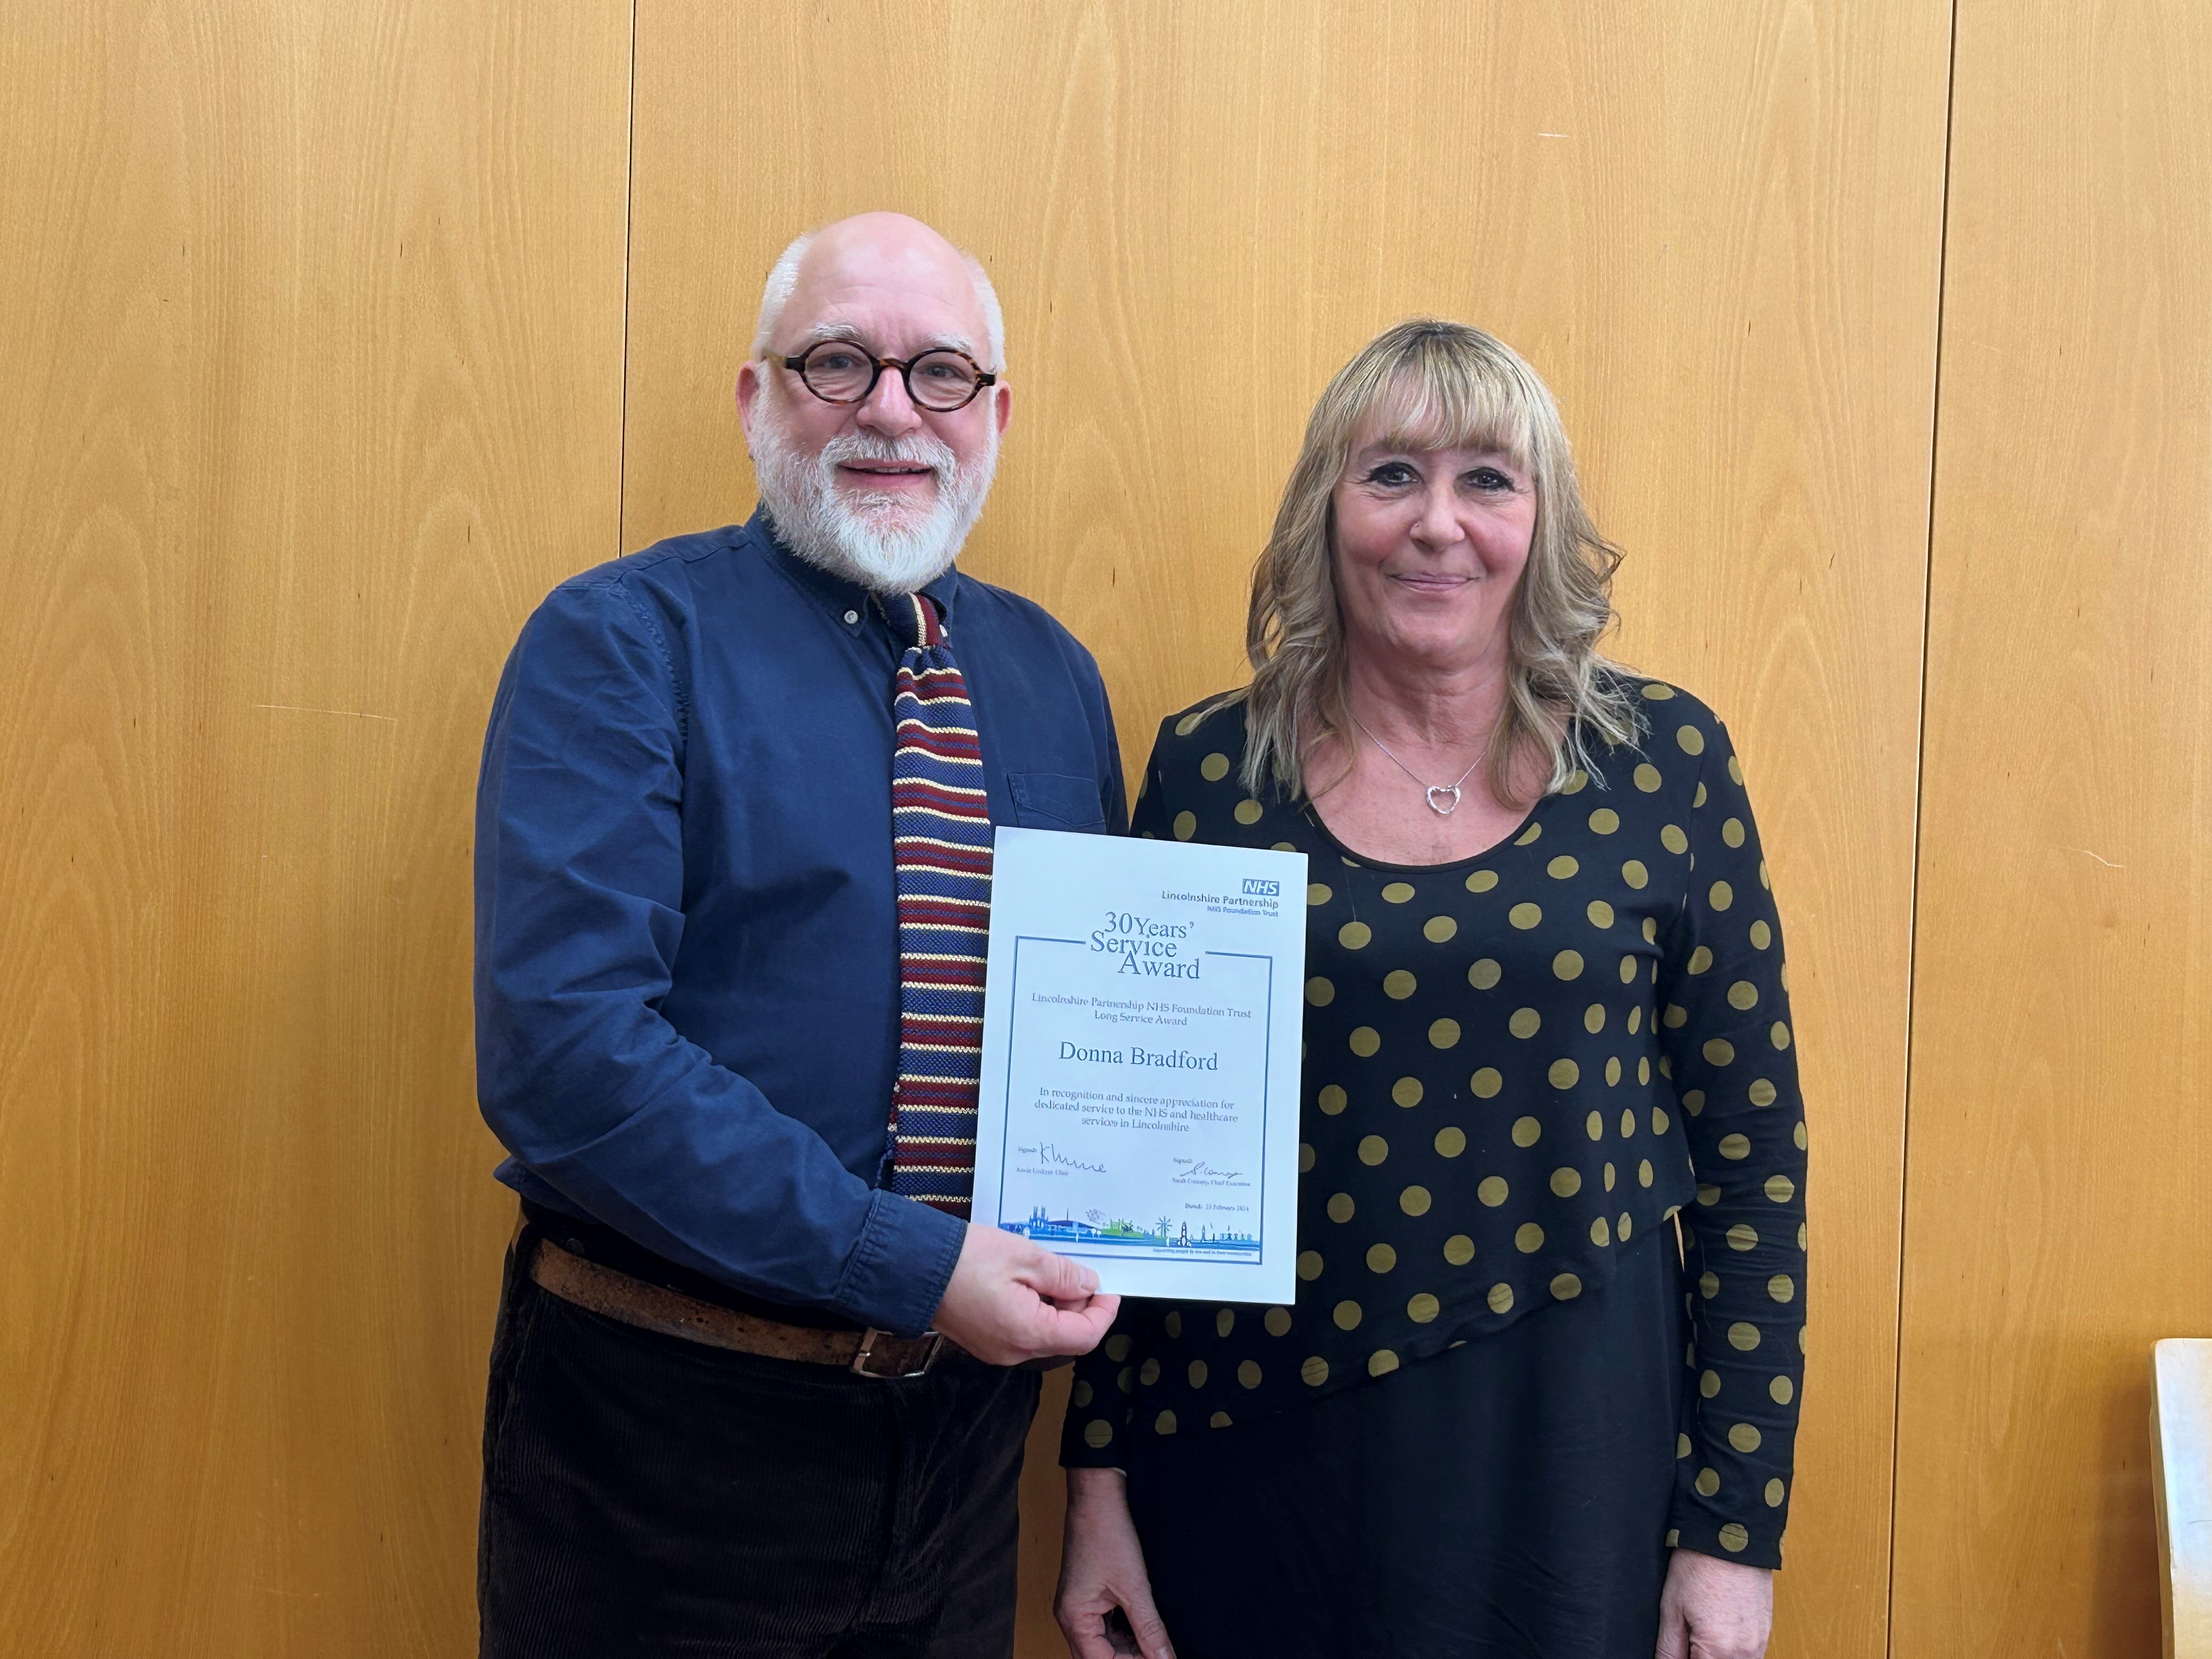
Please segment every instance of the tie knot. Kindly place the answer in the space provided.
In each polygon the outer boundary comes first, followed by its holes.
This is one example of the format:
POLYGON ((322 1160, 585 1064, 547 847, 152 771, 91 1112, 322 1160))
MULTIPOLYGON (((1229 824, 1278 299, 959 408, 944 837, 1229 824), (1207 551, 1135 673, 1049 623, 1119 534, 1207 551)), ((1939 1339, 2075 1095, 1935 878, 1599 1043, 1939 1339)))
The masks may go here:
POLYGON ((889 596, 883 600, 884 611, 906 649, 934 647, 943 642, 942 623, 935 602, 921 592, 889 596))

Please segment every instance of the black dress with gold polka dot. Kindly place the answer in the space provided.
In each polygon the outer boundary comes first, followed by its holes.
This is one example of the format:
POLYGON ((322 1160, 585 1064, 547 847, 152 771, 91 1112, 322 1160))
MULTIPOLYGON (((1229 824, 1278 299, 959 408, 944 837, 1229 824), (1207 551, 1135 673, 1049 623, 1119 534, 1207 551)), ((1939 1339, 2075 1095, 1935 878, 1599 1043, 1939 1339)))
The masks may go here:
MULTIPOLYGON (((1590 745, 1591 761, 1496 847, 1452 865, 1407 868, 1367 860, 1336 842, 1307 803, 1249 795, 1242 784, 1243 706, 1188 712, 1163 723, 1133 822, 1133 834, 1305 851, 1310 873, 1297 1303, 1268 1309, 1129 1301, 1107 1342, 1077 1365, 1062 1462, 1121 1468, 1156 1500, 1206 1437, 1206 1480, 1236 1480, 1230 1447, 1280 1415, 1275 1455, 1295 1455, 1292 1417, 1328 1447, 1332 1411, 1386 1412, 1415 1371, 1478 1366, 1532 1343, 1557 1374, 1534 1379, 1532 1411, 1608 1378, 1578 1409, 1617 1428, 1634 1418, 1665 1462, 1621 1537, 1650 1540, 1641 1581, 1672 1544, 1765 1567, 1779 1565, 1802 1364, 1805 1145, 1780 933, 1741 769, 1719 720, 1676 687, 1632 681, 1648 731, 1636 746, 1590 745), (1683 1346, 1623 1299, 1659 1303, 1683 1346)), ((1578 1503, 1538 1462, 1533 1490, 1481 1493, 1540 1533, 1541 1506, 1578 1503)), ((1521 1386, 1468 1373, 1488 1412, 1521 1386)), ((1299 1570, 1310 1578, 1358 1549, 1331 1547, 1299 1570)), ((1313 1553, 1278 1539, 1273 1571, 1313 1553)), ((1462 1408, 1437 1395, 1443 1436, 1462 1408)), ((1592 1584, 1609 1583, 1607 1562, 1588 1561, 1592 1584)), ((1573 1526, 1550 1529, 1573 1553, 1573 1526)))

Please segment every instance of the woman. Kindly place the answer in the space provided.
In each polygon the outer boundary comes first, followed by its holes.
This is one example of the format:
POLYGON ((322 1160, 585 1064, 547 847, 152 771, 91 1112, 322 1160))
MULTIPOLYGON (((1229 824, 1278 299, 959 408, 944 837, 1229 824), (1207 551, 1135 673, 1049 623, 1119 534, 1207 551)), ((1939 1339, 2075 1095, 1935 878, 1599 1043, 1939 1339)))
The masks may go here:
POLYGON ((1079 1659, 1130 1650, 1124 1620, 1152 1659, 1326 1655, 1583 1656, 1753 1659, 1764 1650, 1788 1501, 1802 1352, 1804 1144, 1779 933, 1740 769, 1716 716, 1678 688, 1625 673, 1597 655, 1617 556, 1586 517, 1553 398, 1515 352, 1472 327, 1416 320, 1387 331, 1336 375, 1315 410, 1255 579, 1248 630, 1252 684, 1163 724, 1133 824, 1139 834, 1305 851, 1311 880, 1297 1304, 1269 1309, 1129 1301, 1107 1343, 1079 1364, 1062 1446, 1071 1494, 1058 1615, 1079 1659))

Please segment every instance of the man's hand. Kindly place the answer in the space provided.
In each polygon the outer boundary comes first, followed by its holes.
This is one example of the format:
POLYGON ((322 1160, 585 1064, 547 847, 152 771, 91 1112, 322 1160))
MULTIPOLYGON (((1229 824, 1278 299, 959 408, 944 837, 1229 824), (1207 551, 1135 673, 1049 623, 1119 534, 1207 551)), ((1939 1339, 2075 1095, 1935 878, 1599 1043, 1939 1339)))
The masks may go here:
POLYGON ((1761 1659, 1766 1651, 1772 1616, 1772 1571, 1679 1548, 1674 1550, 1662 1593, 1656 1659, 1761 1659))
POLYGON ((1141 1654, 1144 1659, 1176 1659, 1153 1601, 1140 1545, 1127 1503, 1125 1474, 1115 1469, 1073 1468, 1067 1471, 1068 1496, 1061 1571, 1054 1609, 1073 1659, 1113 1659, 1118 1655, 1141 1654), (1111 1616, 1118 1610, 1127 1622, 1126 1631, 1111 1616))
POLYGON ((994 1364, 1012 1365, 1042 1358, 1085 1354, 1103 1339, 1118 1311, 1119 1297, 1097 1295, 1096 1272, 1012 1233, 970 1221, 960 1256, 936 1313, 934 1328, 976 1358, 994 1364))

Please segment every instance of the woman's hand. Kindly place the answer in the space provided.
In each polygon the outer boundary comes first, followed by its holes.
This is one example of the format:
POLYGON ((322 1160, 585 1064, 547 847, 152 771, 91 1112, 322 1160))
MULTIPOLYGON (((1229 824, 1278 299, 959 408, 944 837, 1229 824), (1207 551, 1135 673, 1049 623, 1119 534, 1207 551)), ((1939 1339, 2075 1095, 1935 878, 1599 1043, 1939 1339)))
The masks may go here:
POLYGON ((1110 1659, 1116 1655, 1141 1654, 1144 1659, 1174 1659, 1173 1650, 1153 1601, 1141 1548, 1127 1504, 1126 1474, 1116 1469, 1072 1468, 1067 1471, 1068 1496, 1062 1564, 1054 1609, 1074 1659, 1110 1659), (1127 1623, 1109 1617, 1118 1610, 1127 1623))
POLYGON ((1722 1559, 1685 1548, 1674 1550, 1662 1593, 1656 1659, 1761 1659, 1766 1651, 1772 1616, 1771 1571, 1722 1559))

